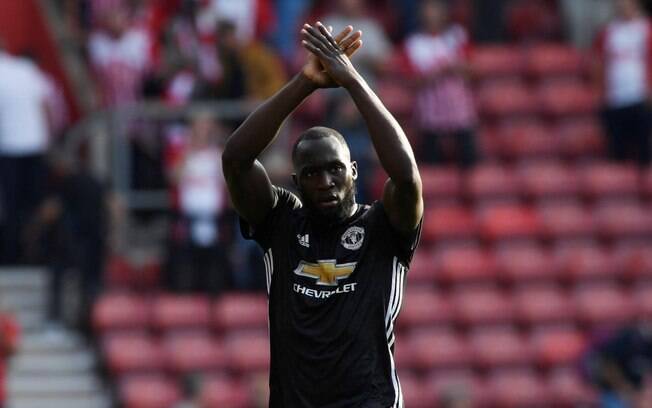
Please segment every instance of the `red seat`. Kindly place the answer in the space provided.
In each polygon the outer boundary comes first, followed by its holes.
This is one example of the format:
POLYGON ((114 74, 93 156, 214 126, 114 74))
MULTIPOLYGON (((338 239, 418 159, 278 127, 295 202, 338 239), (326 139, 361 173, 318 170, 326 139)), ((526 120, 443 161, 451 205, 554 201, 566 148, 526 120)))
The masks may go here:
POLYGON ((515 122, 515 124, 498 127, 495 132, 496 141, 499 147, 501 156, 510 159, 524 159, 553 157, 559 152, 557 135, 547 129, 539 122, 529 120, 515 122))
POLYGON ((447 299, 442 294, 427 288, 420 287, 416 289, 408 289, 405 294, 403 304, 398 322, 399 327, 412 327, 436 325, 446 324, 452 321, 453 317, 452 307, 447 299))
POLYGON ((538 364, 544 367, 567 365, 571 365, 577 362, 586 346, 586 342, 581 332, 572 327, 554 327, 542 329, 534 332, 530 339, 531 348, 538 364))
POLYGON ((605 149, 605 141, 601 127, 594 115, 578 118, 570 118, 562 120, 557 124, 554 133, 558 135, 559 147, 564 156, 573 158, 581 156, 598 156, 602 155, 605 149))
POLYGON ((541 223, 543 232, 546 238, 554 240, 565 239, 586 238, 590 238, 594 236, 596 231, 595 223, 592 215, 583 205, 578 202, 568 201, 562 202, 551 202, 541 205, 538 209, 539 219, 541 223))
POLYGON ((411 343, 409 342, 409 338, 404 335, 397 334, 393 345, 394 349, 394 356, 395 366, 401 369, 411 369, 416 368, 414 353, 414 350, 411 343))
POLYGON ((538 101, 542 112, 547 115, 557 117, 566 117, 575 115, 592 113, 597 110, 598 102, 598 96, 596 90, 577 81, 556 81, 544 83, 538 88, 538 101))
POLYGON ((645 196, 649 198, 652 197, 652 166, 651 166, 644 170, 643 170, 641 175, 642 181, 642 189, 645 196))
POLYGON ((545 162, 541 163, 535 162, 519 169, 520 184, 527 195, 536 199, 566 197, 576 197, 580 189, 579 181, 576 174, 571 167, 565 165, 557 162, 545 162))
POLYGON ((624 241, 615 247, 613 257, 615 264, 615 268, 623 273, 628 279, 641 279, 652 278, 652 244, 644 241, 639 243, 624 241))
POLYGON ((435 262, 435 258, 433 254, 424 249, 417 249, 410 264, 408 284, 413 283, 415 284, 432 282, 436 278, 437 272, 435 262))
POLYGON ((518 284, 527 282, 552 280, 557 278, 557 272, 552 264, 548 253, 539 246, 531 244, 522 244, 518 245, 510 245, 498 248, 495 253, 498 272, 499 276, 505 281, 518 284))
POLYGON ((474 287, 456 291, 451 298, 454 306, 457 319, 462 323, 468 325, 475 325, 501 323, 511 322, 514 316, 514 311, 508 298, 502 293, 493 288, 483 287, 478 288, 474 287))
POLYGON ((168 365, 172 371, 183 374, 208 371, 222 369, 226 368, 227 359, 222 346, 219 342, 206 332, 183 332, 181 333, 172 333, 165 338, 163 345, 167 358, 168 365))
POLYGON ((558 407, 597 406, 598 401, 597 394, 586 382, 584 382, 578 373, 571 369, 563 369, 559 370, 555 370, 548 375, 546 381, 546 387, 553 406, 558 407))
POLYGON ((225 337, 224 343, 225 351, 228 357, 228 364, 234 370, 241 372, 265 370, 269 368, 270 360, 270 351, 269 338, 267 333, 262 331, 244 331, 230 334, 225 337))
POLYGON ((468 245, 463 246, 441 247, 436 254, 436 263, 438 272, 438 279, 444 282, 460 283, 469 282, 489 281, 495 277, 496 273, 495 263, 489 252, 476 246, 468 245))
POLYGON ((427 206, 433 200, 449 200, 454 199, 460 195, 462 190, 462 178, 457 168, 436 166, 420 165, 420 175, 422 183, 422 193, 427 206))
POLYGON ((648 282, 641 285, 637 285, 632 294, 633 300, 636 306, 636 315, 639 319, 643 319, 649 322, 652 317, 652 285, 648 282))
POLYGON ((517 49, 511 46, 497 45, 486 45, 475 48, 471 56, 471 69, 474 75, 481 79, 492 77, 514 77, 520 75, 522 68, 522 53, 517 49))
POLYGON ((93 313, 93 324, 96 330, 104 331, 106 330, 129 329, 144 329, 149 325, 150 317, 150 303, 142 298, 126 293, 109 293, 101 295, 94 306, 93 313))
POLYGON ((235 329, 250 328, 254 328, 265 329, 268 324, 268 302, 267 297, 263 294, 252 294, 230 293, 222 296, 215 302, 213 309, 213 320, 216 327, 226 331, 235 329))
POLYGON ((600 325, 605 325, 607 326, 616 325, 620 326, 629 322, 635 313, 635 305, 632 299, 624 292, 615 286, 603 284, 604 285, 593 285, 579 288, 574 295, 578 316, 582 322, 593 326, 600 325))
POLYGON ((465 406, 475 407, 480 405, 480 401, 484 401, 486 392, 482 382, 472 371, 463 369, 455 370, 441 370, 431 371, 426 377, 424 383, 427 392, 431 395, 431 399, 441 404, 432 406, 441 406, 452 397, 467 403, 465 406))
POLYGON ((532 325, 537 325, 553 323, 572 323, 575 318, 574 304, 562 291, 559 287, 552 285, 547 285, 543 286, 528 287, 517 290, 514 294, 514 305, 518 320, 524 323, 532 325))
POLYGON ((505 366, 526 365, 531 362, 530 351, 527 344, 517 333, 513 328, 490 328, 472 331, 469 337, 469 343, 474 360, 481 368, 492 368, 505 366))
POLYGON ((449 330, 443 329, 420 329, 412 332, 407 340, 411 346, 413 357, 413 364, 420 369, 445 368, 464 366, 470 362, 471 358, 467 344, 462 337, 449 330))
POLYGON ((512 198, 517 196, 519 188, 517 180, 512 170, 503 166, 492 164, 481 164, 472 169, 467 181, 466 189, 472 198, 476 200, 480 199, 495 198, 512 198))
POLYGON ((422 234, 424 241, 429 242, 436 242, 441 240, 464 239, 472 238, 476 232, 476 228, 475 219, 472 213, 465 208, 460 206, 455 206, 451 207, 438 207, 426 209, 424 217, 424 222, 422 234))
POLYGON ((153 322, 156 327, 163 330, 189 328, 205 328, 209 326, 210 322, 210 302, 206 297, 197 295, 166 295, 159 296, 154 302, 153 307, 153 322))
POLYGON ((536 112, 537 108, 537 103, 536 98, 532 98, 530 90, 523 84, 513 80, 505 81, 491 81, 480 86, 477 92, 477 98, 479 110, 481 114, 496 118, 502 118, 526 115, 530 115, 536 112))
POLYGON ((560 242, 554 250, 554 261, 561 275, 565 278, 571 281, 588 281, 610 279, 617 277, 617 273, 611 256, 608 250, 596 243, 590 241, 588 242, 569 242, 571 243, 560 242))
POLYGON ((593 198, 618 197, 620 200, 623 196, 632 197, 637 197, 639 190, 639 175, 637 170, 634 166, 612 163, 597 163, 590 165, 584 166, 580 171, 581 184, 584 188, 584 193, 593 198))
POLYGON ((159 343, 149 336, 142 333, 122 333, 109 335, 103 340, 102 345, 103 351, 109 371, 115 374, 120 374, 138 372, 155 372, 165 368, 165 355, 159 343))
POLYGON ((603 237, 615 239, 632 238, 642 238, 652 236, 652 218, 647 210, 637 201, 629 201, 627 202, 611 202, 597 207, 594 214, 599 230, 603 237))
POLYGON ((432 408, 436 403, 431 393, 428 393, 420 377, 417 376, 409 372, 399 372, 400 389, 404 400, 404 405, 407 407, 424 408, 432 408))
POLYGON ((494 406, 503 408, 530 407, 535 407, 543 405, 546 400, 546 392, 542 380, 534 372, 523 369, 513 369, 507 371, 503 370, 492 373, 488 376, 487 385, 488 399, 494 406))
POLYGON ((375 86, 378 97, 386 104, 386 108, 396 116, 408 116, 412 114, 415 105, 414 96, 412 93, 410 88, 403 82, 395 80, 381 80, 375 86))
POLYGON ((482 211, 480 215, 480 230, 483 237, 489 240, 499 240, 519 238, 535 238, 540 232, 540 226, 538 218, 536 214, 531 208, 515 205, 502 205, 489 208, 482 211))
POLYGON ((245 385, 240 382, 225 376, 213 376, 204 379, 201 386, 199 400, 200 398, 202 408, 220 408, 224 407, 235 408, 248 408, 254 404, 249 395, 249 391, 245 385))
POLYGON ((582 53, 575 48, 566 45, 549 43, 535 45, 529 48, 526 54, 526 66, 529 74, 538 78, 548 78, 556 76, 571 76, 577 78, 581 76, 585 67, 582 53))
POLYGON ((120 384, 119 391, 122 402, 121 406, 127 408, 170 408, 180 401, 182 393, 178 383, 168 378, 158 375, 153 375, 149 376, 131 376, 121 379, 120 384))

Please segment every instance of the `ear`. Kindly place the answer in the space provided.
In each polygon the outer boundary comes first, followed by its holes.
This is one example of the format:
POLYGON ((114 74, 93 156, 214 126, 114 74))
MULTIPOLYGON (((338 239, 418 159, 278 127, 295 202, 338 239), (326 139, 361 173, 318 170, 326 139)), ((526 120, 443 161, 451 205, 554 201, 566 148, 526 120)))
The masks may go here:
POLYGON ((300 188, 299 187, 298 179, 296 173, 292 173, 291 176, 294 184, 296 188, 300 188))
POLYGON ((353 180, 357 180, 358 174, 357 166, 357 162, 356 161, 352 161, 351 164, 351 168, 352 176, 353 180))

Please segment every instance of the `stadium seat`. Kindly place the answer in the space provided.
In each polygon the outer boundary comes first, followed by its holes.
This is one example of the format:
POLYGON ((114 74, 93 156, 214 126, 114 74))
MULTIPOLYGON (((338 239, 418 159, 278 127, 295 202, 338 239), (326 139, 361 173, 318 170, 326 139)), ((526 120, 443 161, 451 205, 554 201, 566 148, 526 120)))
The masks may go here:
POLYGON ((525 85, 512 79, 510 80, 497 80, 482 84, 478 88, 476 93, 478 108, 481 114, 489 118, 501 120, 511 117, 520 117, 535 114, 538 108, 536 98, 532 97, 531 92, 525 85))
POLYGON ((171 379, 160 375, 149 375, 147 376, 130 376, 120 380, 119 392, 122 402, 121 406, 125 408, 170 408, 180 401, 182 393, 179 384, 171 379))
POLYGON ((596 112, 598 105, 598 98, 596 90, 588 86, 575 81, 553 81, 542 83, 538 90, 538 103, 542 113, 550 117, 557 118, 569 117, 596 112))
POLYGON ((512 322, 514 316, 514 312, 511 302, 502 292, 490 287, 473 287, 455 290, 451 298, 457 319, 461 323, 470 326, 512 322))
POLYGON ((409 272, 408 287, 412 284, 425 284, 434 282, 438 274, 435 263, 435 258, 433 254, 427 250, 424 246, 420 246, 415 253, 411 262, 409 272))
POLYGON ((615 285, 601 284, 599 285, 590 285, 578 288, 574 293, 574 297, 578 314, 578 318, 585 324, 591 327, 602 326, 622 325, 628 323, 635 313, 635 305, 632 299, 624 292, 615 285))
POLYGON ((530 340, 531 349, 537 362, 541 367, 562 366, 571 365, 577 362, 582 352, 585 351, 586 342, 581 332, 571 326, 566 327, 548 327, 535 330, 532 334, 530 340))
POLYGON ((427 390, 420 377, 410 372, 400 372, 399 375, 400 386, 404 401, 404 405, 407 407, 424 408, 432 408, 436 403, 432 394, 427 392, 427 390))
POLYGON ((649 322, 652 317, 652 282, 649 281, 642 284, 636 285, 632 292, 632 297, 636 307, 636 317, 640 319, 644 319, 649 322))
POLYGON ((605 141, 601 127, 594 115, 576 118, 569 118, 558 121, 553 132, 558 135, 559 149, 564 156, 569 158, 588 157, 597 157, 602 155, 605 149, 605 141))
POLYGON ((420 174, 422 182, 423 196, 427 206, 432 205, 432 201, 447 201, 454 200, 461 195, 462 189, 462 178, 460 172, 456 168, 427 165, 420 165, 420 174))
POLYGON ((652 166, 648 166, 648 168, 644 170, 643 169, 641 173, 642 183, 642 191, 647 198, 651 198, 652 196, 652 166))
POLYGON ((576 197, 580 190, 579 180, 576 174, 572 168, 561 163, 553 161, 535 162, 521 167, 518 171, 518 175, 521 187, 527 196, 538 200, 547 199, 570 198, 576 197))
POLYGON ((148 327, 150 323, 150 302, 138 296, 122 292, 109 292, 101 295, 94 305, 92 320, 95 329, 102 332, 110 330, 129 329, 143 329, 148 327))
POLYGON ((207 332, 201 331, 199 332, 191 332, 171 333, 167 335, 163 341, 163 349, 165 350, 168 367, 175 373, 188 374, 222 369, 226 368, 227 357, 221 344, 207 332))
POLYGON ((413 347, 409 340, 409 337, 400 333, 404 331, 399 331, 395 338, 394 345, 394 356, 395 366, 404 369, 411 369, 416 368, 417 364, 415 364, 414 351, 413 347))
POLYGON ((102 341, 102 347, 106 362, 107 367, 111 373, 116 374, 152 372, 156 372, 165 368, 165 355, 160 343, 148 335, 141 333, 133 332, 135 333, 119 333, 107 335, 102 341))
POLYGON ((404 81, 398 81, 395 79, 389 80, 385 79, 378 82, 375 86, 376 92, 379 98, 384 102, 387 109, 393 114, 398 117, 407 117, 412 115, 415 103, 414 96, 411 91, 410 87, 406 85, 404 81))
POLYGON ((515 244, 500 247, 496 249, 495 253, 498 275, 505 282, 517 284, 554 280, 558 277, 557 272, 554 267, 547 252, 541 247, 535 244, 515 244))
POLYGON ((481 369, 502 367, 507 366, 527 366, 531 361, 531 357, 529 348, 527 344, 518 334, 513 328, 500 328, 489 328, 479 329, 471 331, 468 340, 475 364, 481 369))
POLYGON ((422 238, 425 242, 434 243, 441 241, 459 239, 471 239, 476 233, 476 225, 474 216, 467 208, 460 206, 449 206, 445 207, 436 207, 425 210, 423 227, 422 232, 422 238))
POLYGON ((437 401, 432 407, 440 407, 444 401, 452 395, 459 396, 466 396, 471 407, 481 406, 481 402, 485 401, 485 389, 484 385, 477 375, 470 370, 466 369, 455 369, 451 370, 433 370, 427 374, 424 381, 424 385, 428 394, 430 394, 430 400, 437 401))
POLYGON ((618 201, 614 202, 610 202, 597 206, 594 212, 594 217, 598 226, 598 230, 602 237, 617 240, 631 238, 649 238, 652 234, 652 217, 648 209, 645 208, 636 200, 622 202, 618 201))
POLYGON ((510 369, 508 370, 500 370, 490 373, 487 380, 487 398, 491 406, 505 408, 538 407, 545 405, 546 397, 546 391, 542 382, 541 378, 532 371, 525 369, 510 369))
POLYGON ((553 253, 553 258, 557 269, 565 280, 572 282, 588 282, 608 279, 610 280, 618 277, 613 260, 609 251, 599 244, 591 241, 584 241, 570 242, 558 241, 553 253))
POLYGON ((515 311, 518 321, 532 326, 536 325, 566 323, 570 323, 574 322, 576 316, 573 303, 564 293, 561 288, 555 285, 539 285, 541 286, 525 287, 519 289, 514 292, 514 303, 515 311))
POLYGON ((548 79, 555 77, 570 77, 576 80, 580 79, 584 72, 585 65, 583 55, 578 49, 565 45, 553 43, 547 43, 545 44, 536 44, 528 48, 525 58, 527 73, 535 78, 548 79))
POLYGON ((522 160, 548 158, 555 156, 558 152, 558 139, 556 134, 550 131, 544 125, 536 121, 528 120, 513 122, 512 124, 500 126, 496 128, 494 136, 499 149, 499 155, 504 158, 509 159, 517 159, 522 160))
POLYGON ((551 398, 551 406, 569 408, 583 406, 587 407, 592 406, 597 406, 598 401, 596 393, 587 383, 582 380, 579 373, 572 369, 561 369, 554 370, 548 375, 545 381, 548 396, 551 398))
POLYGON ((419 329, 411 332, 407 340, 412 350, 413 360, 413 365, 422 370, 426 370, 436 368, 443 368, 460 367, 469 364, 471 360, 470 352, 464 338, 450 330, 444 329, 419 329))
POLYGON ((403 304, 401 310, 400 317, 397 322, 398 326, 409 328, 448 324, 452 322, 453 318, 452 306, 446 297, 442 294, 428 288, 420 287, 413 289, 408 288, 405 292, 403 304))
POLYGON ((546 202, 539 206, 537 211, 541 224, 544 237, 550 240, 562 240, 584 238, 591 238, 595 236, 596 228, 592 214, 579 202, 575 201, 564 201, 562 202, 546 202))
POLYGON ((615 247, 613 255, 616 270, 623 274, 628 279, 639 280, 652 279, 652 244, 645 240, 641 242, 631 242, 626 240, 618 242, 615 247))
POLYGON ((536 213, 531 208, 517 205, 511 205, 507 204, 484 209, 480 213, 480 231, 483 238, 492 241, 496 241, 512 239, 535 238, 540 234, 540 224, 536 213))
POLYGON ((505 77, 509 78, 519 76, 522 71, 522 53, 516 47, 501 45, 484 45, 478 47, 473 50, 470 63, 473 75, 481 80, 497 77, 505 77))
POLYGON ((584 193, 590 198, 598 199, 611 198, 637 198, 639 191, 639 175, 637 170, 633 165, 610 163, 602 162, 583 166, 579 171, 580 178, 584 193))
POLYGON ((472 169, 466 181, 466 190, 473 200, 482 200, 490 198, 512 198, 518 195, 519 189, 518 182, 511 168, 506 167, 494 164, 480 164, 472 169))
POLYGON ((257 329, 265 329, 268 324, 268 301, 266 295, 262 294, 227 293, 218 298, 213 307, 213 321, 216 328, 226 331, 237 329, 250 328, 257 329))
POLYGON ((496 275, 496 269, 494 260, 489 252, 474 245, 440 247, 436 252, 435 257, 438 280, 445 283, 465 283, 491 281, 496 275))
POLYGON ((248 408, 253 405, 247 387, 241 382, 230 378, 226 376, 211 376, 203 380, 201 386, 199 393, 199 398, 202 408, 221 408, 225 407, 234 408, 248 408))
POLYGON ((206 297, 198 295, 178 295, 164 294, 156 298, 153 304, 152 314, 154 326, 159 329, 168 330, 200 328, 205 328, 209 326, 210 322, 210 302, 206 297))
POLYGON ((228 363, 229 367, 237 372, 242 373, 269 369, 270 357, 270 352, 269 337, 266 331, 255 331, 239 331, 227 334, 224 339, 224 344, 225 352, 228 357, 228 363))

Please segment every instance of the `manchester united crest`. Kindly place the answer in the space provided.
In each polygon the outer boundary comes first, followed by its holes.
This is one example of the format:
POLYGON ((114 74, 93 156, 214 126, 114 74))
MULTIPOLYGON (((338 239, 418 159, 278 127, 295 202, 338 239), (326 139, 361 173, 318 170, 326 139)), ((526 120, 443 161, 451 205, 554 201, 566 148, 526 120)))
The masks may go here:
POLYGON ((344 233, 341 238, 341 242, 344 248, 351 250, 358 250, 362 246, 364 239, 365 233, 363 227, 354 226, 347 229, 344 233))

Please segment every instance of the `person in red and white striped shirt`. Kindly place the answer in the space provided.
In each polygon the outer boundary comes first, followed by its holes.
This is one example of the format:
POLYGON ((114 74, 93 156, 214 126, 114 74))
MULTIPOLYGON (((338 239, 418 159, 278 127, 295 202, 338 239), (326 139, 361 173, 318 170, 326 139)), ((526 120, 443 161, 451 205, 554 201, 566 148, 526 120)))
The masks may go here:
POLYGON ((416 117, 422 140, 422 161, 433 163, 443 161, 441 142, 442 137, 453 137, 458 145, 460 163, 467 168, 475 162, 476 157, 474 137, 474 129, 476 122, 476 114, 466 76, 469 45, 467 34, 463 26, 448 23, 448 10, 445 2, 438 0, 425 0, 422 4, 421 13, 423 29, 407 38, 405 45, 405 52, 413 73, 417 79, 418 86, 416 108, 416 117))

